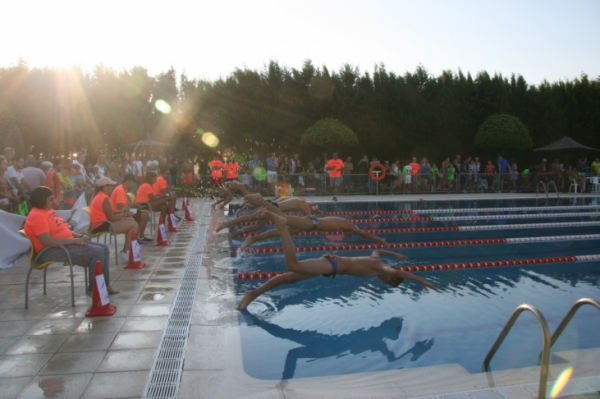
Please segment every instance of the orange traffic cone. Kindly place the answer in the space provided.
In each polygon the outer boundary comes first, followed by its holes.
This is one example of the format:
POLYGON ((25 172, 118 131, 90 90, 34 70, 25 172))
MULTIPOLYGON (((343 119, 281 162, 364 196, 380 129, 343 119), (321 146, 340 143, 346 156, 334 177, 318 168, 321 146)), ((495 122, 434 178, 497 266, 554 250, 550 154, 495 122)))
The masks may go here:
POLYGON ((185 212, 185 221, 195 221, 195 220, 192 216, 191 208, 189 203, 189 199, 188 201, 187 198, 184 206, 185 212))
POLYGON ((172 207, 169 207, 168 210, 168 227, 167 232, 176 232, 180 231, 176 228, 176 222, 172 207))
POLYGON ((164 217, 161 213, 161 215, 159 219, 159 223, 157 237, 155 244, 155 246, 169 246, 171 242, 167 241, 166 232, 164 221, 164 217))
POLYGON ((123 269, 140 269, 146 266, 146 263, 141 262, 140 247, 137 241, 136 232, 132 232, 131 236, 131 240, 129 256, 129 260, 128 264, 123 269))
POLYGON ((101 261, 96 261, 96 268, 93 295, 93 302, 91 307, 87 310, 86 317, 107 316, 112 316, 116 311, 116 306, 110 305, 108 294, 106 287, 106 281, 105 283, 101 261))

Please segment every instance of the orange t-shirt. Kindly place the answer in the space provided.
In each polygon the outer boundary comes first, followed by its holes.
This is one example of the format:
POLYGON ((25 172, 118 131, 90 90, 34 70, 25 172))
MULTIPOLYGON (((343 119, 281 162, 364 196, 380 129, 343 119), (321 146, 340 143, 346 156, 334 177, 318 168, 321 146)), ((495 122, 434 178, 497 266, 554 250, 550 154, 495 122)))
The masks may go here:
POLYGON ((222 178, 222 172, 221 167, 222 169, 223 165, 222 161, 218 160, 214 160, 209 163, 211 170, 211 176, 214 178, 222 178), (212 168, 218 168, 213 170, 212 168))
POLYGON ((411 174, 414 175, 418 174, 418 173, 420 169, 420 164, 416 163, 417 162, 412 162, 409 164, 411 167, 411 174))
POLYGON ((36 253, 47 247, 41 243, 38 236, 45 233, 49 233, 51 237, 58 238, 73 238, 73 233, 69 230, 68 223, 60 217, 57 213, 52 210, 48 210, 37 208, 32 208, 26 219, 24 227, 25 232, 31 240, 33 244, 36 253))
MULTIPOLYGON (((93 199, 90 205, 90 224, 93 225, 97 222, 101 220, 107 220, 108 218, 104 210, 103 205, 104 201, 108 198, 107 194, 100 190, 93 199)), ((98 227, 97 225, 93 227, 98 227)))
POLYGON ((128 204, 128 197, 127 192, 123 186, 122 184, 116 187, 113 191, 110 197, 110 200, 113 211, 118 209, 118 204, 121 204, 125 206, 128 204))
POLYGON ((167 188, 168 184, 167 180, 162 177, 164 176, 158 176, 158 177, 154 185, 152 185, 154 195, 159 196, 157 195, 162 195, 164 194, 163 190, 167 188))
POLYGON ((137 202, 149 202, 151 201, 150 194, 153 194, 153 190, 152 186, 148 183, 143 183, 138 189, 136 199, 137 202))
POLYGON ((234 179, 238 177, 238 171, 240 168, 239 164, 236 162, 232 163, 229 163, 225 165, 226 178, 230 179, 234 179))
POLYGON ((331 179, 332 178, 334 178, 341 177, 343 168, 344 168, 344 162, 340 159, 332 159, 327 162, 326 168, 334 167, 333 168, 335 169, 329 169, 331 179))

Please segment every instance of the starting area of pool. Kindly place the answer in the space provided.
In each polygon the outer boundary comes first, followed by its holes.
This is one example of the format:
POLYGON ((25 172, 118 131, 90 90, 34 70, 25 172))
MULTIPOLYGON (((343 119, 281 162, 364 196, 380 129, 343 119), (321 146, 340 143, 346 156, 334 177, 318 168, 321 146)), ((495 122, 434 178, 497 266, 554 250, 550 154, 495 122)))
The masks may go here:
MULTIPOLYGON (((592 256, 600 254, 598 206, 591 200, 576 206, 554 203, 480 201, 459 203, 453 202, 354 204, 327 204, 326 212, 351 219, 359 228, 371 231, 396 246, 392 250, 408 256, 406 260, 384 257, 385 263, 410 270, 438 285, 439 291, 426 291, 414 281, 405 281, 399 288, 391 288, 378 280, 341 276, 334 279, 318 277, 292 285, 279 287, 261 296, 238 316, 244 370, 249 376, 264 380, 286 380, 457 364, 472 374, 481 372, 483 360, 514 309, 524 302, 535 306, 544 314, 553 332, 575 300, 585 297, 600 299, 600 262, 592 256), (555 259, 560 261, 528 264, 529 259, 555 259), (455 265, 436 270, 430 265, 455 265), (481 266, 465 269, 461 265, 476 264, 481 266)), ((286 270, 280 239, 271 239, 249 247, 260 249, 238 255, 235 250, 242 241, 231 242, 236 298, 266 282, 266 277, 286 270)), ((540 327, 532 314, 520 317, 491 363, 492 371, 536 366, 541 346, 540 327)), ((553 347, 552 365, 573 366, 573 358, 565 359, 560 353, 600 347, 597 331, 600 324, 600 312, 592 307, 583 307, 553 347)), ((363 256, 379 245, 358 237, 307 234, 294 237, 299 259, 318 257, 333 251, 340 256, 363 256)))

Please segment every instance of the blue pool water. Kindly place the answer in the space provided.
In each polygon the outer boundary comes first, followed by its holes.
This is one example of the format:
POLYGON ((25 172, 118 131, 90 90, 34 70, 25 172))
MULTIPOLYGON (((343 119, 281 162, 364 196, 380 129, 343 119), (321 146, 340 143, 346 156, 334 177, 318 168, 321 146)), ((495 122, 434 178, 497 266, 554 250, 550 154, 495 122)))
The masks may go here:
MULTIPOLYGON (((484 357, 514 309, 522 303, 532 304, 542 310, 553 332, 574 301, 583 297, 600 298, 600 262, 590 262, 417 273, 439 286, 440 292, 425 291, 416 283, 408 280, 397 289, 390 288, 376 279, 363 279, 347 276, 330 279, 319 277, 290 286, 282 286, 260 297, 239 315, 244 368, 251 377, 270 380, 335 375, 456 363, 473 373, 480 372, 484 357)), ((405 265, 594 254, 600 253, 598 240, 546 242, 545 243, 404 249, 398 251, 408 256, 409 260, 383 259, 391 265, 405 265)), ((491 363, 494 370, 535 365, 541 346, 541 331, 533 315, 527 313, 522 315, 491 363)), ((449 240, 476 238, 527 237, 557 235, 600 234, 600 226, 581 228, 503 230, 468 232, 392 234, 383 235, 391 242, 449 240)), ((555 345, 553 351, 599 347, 600 311, 584 305, 555 345)), ((283 254, 254 254, 243 254, 234 260, 234 272, 285 270, 283 254)), ((401 209, 406 203, 381 203, 377 204, 338 204, 334 210, 401 209)), ((407 204, 413 209, 474 207, 473 203, 428 203, 407 204)), ((327 238, 319 236, 295 236, 295 246, 327 245, 327 238)), ((256 288, 267 280, 238 280, 236 284, 238 299, 248 290, 256 288)), ((367 251, 341 251, 340 256, 367 255, 367 251)), ((322 256, 322 252, 298 253, 300 259, 322 256)), ((495 206, 536 206, 530 203, 494 203, 495 206)), ((281 246, 280 240, 272 239, 260 245, 273 247, 281 246)), ((368 242, 361 238, 353 237, 342 242, 368 242)), ((489 203, 478 201, 477 208, 490 207, 489 203)), ((591 221, 594 217, 581 217, 577 221, 591 221)), ((367 228, 381 228, 372 222, 367 228)), ((233 240, 232 247, 239 246, 240 241, 233 240)), ((554 356, 553 361, 560 362, 561 358, 554 356)), ((524 223, 545 223, 529 220, 524 223)))

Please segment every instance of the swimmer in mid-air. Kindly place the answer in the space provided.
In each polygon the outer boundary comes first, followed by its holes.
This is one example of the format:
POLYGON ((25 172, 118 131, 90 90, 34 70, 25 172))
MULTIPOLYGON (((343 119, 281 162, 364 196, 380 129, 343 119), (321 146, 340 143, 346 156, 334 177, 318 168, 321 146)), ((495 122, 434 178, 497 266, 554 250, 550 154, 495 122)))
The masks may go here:
POLYGON ((219 186, 220 199, 212 204, 212 208, 217 210, 217 207, 222 208, 234 199, 233 194, 231 190, 240 190, 245 195, 249 194, 248 193, 246 185, 235 181, 229 181, 219 186))
POLYGON ((264 211, 263 216, 274 222, 281 236, 288 273, 273 277, 257 289, 245 293, 237 308, 239 310, 243 310, 260 295, 274 288, 284 284, 291 284, 319 276, 330 277, 338 275, 349 275, 367 278, 376 276, 382 281, 396 288, 405 278, 420 282, 425 289, 430 288, 437 290, 437 287, 425 279, 408 272, 402 271, 389 266, 382 262, 380 255, 394 256, 399 259, 405 259, 407 256, 384 250, 374 250, 370 256, 356 257, 339 257, 335 255, 328 254, 320 258, 309 259, 298 261, 296 257, 296 250, 290 234, 287 228, 287 218, 270 211, 264 211))
MULTIPOLYGON (((387 248, 389 244, 385 239, 364 231, 360 229, 347 219, 339 217, 328 217, 318 218, 313 215, 301 217, 285 215, 290 234, 296 234, 302 231, 310 231, 331 232, 342 231, 345 235, 349 236, 353 234, 359 235, 365 238, 379 243, 387 248)), ((255 242, 280 236, 278 229, 273 229, 254 236, 248 236, 239 248, 240 252, 255 242)), ((252 203, 277 214, 284 216, 279 207, 279 209, 273 204, 269 203, 259 196, 250 195, 246 197, 247 201, 252 203)), ((267 221, 262 212, 257 214, 253 217, 263 220, 262 225, 266 224, 267 221)), ((235 219, 229 224, 235 224, 237 219, 235 219)))

